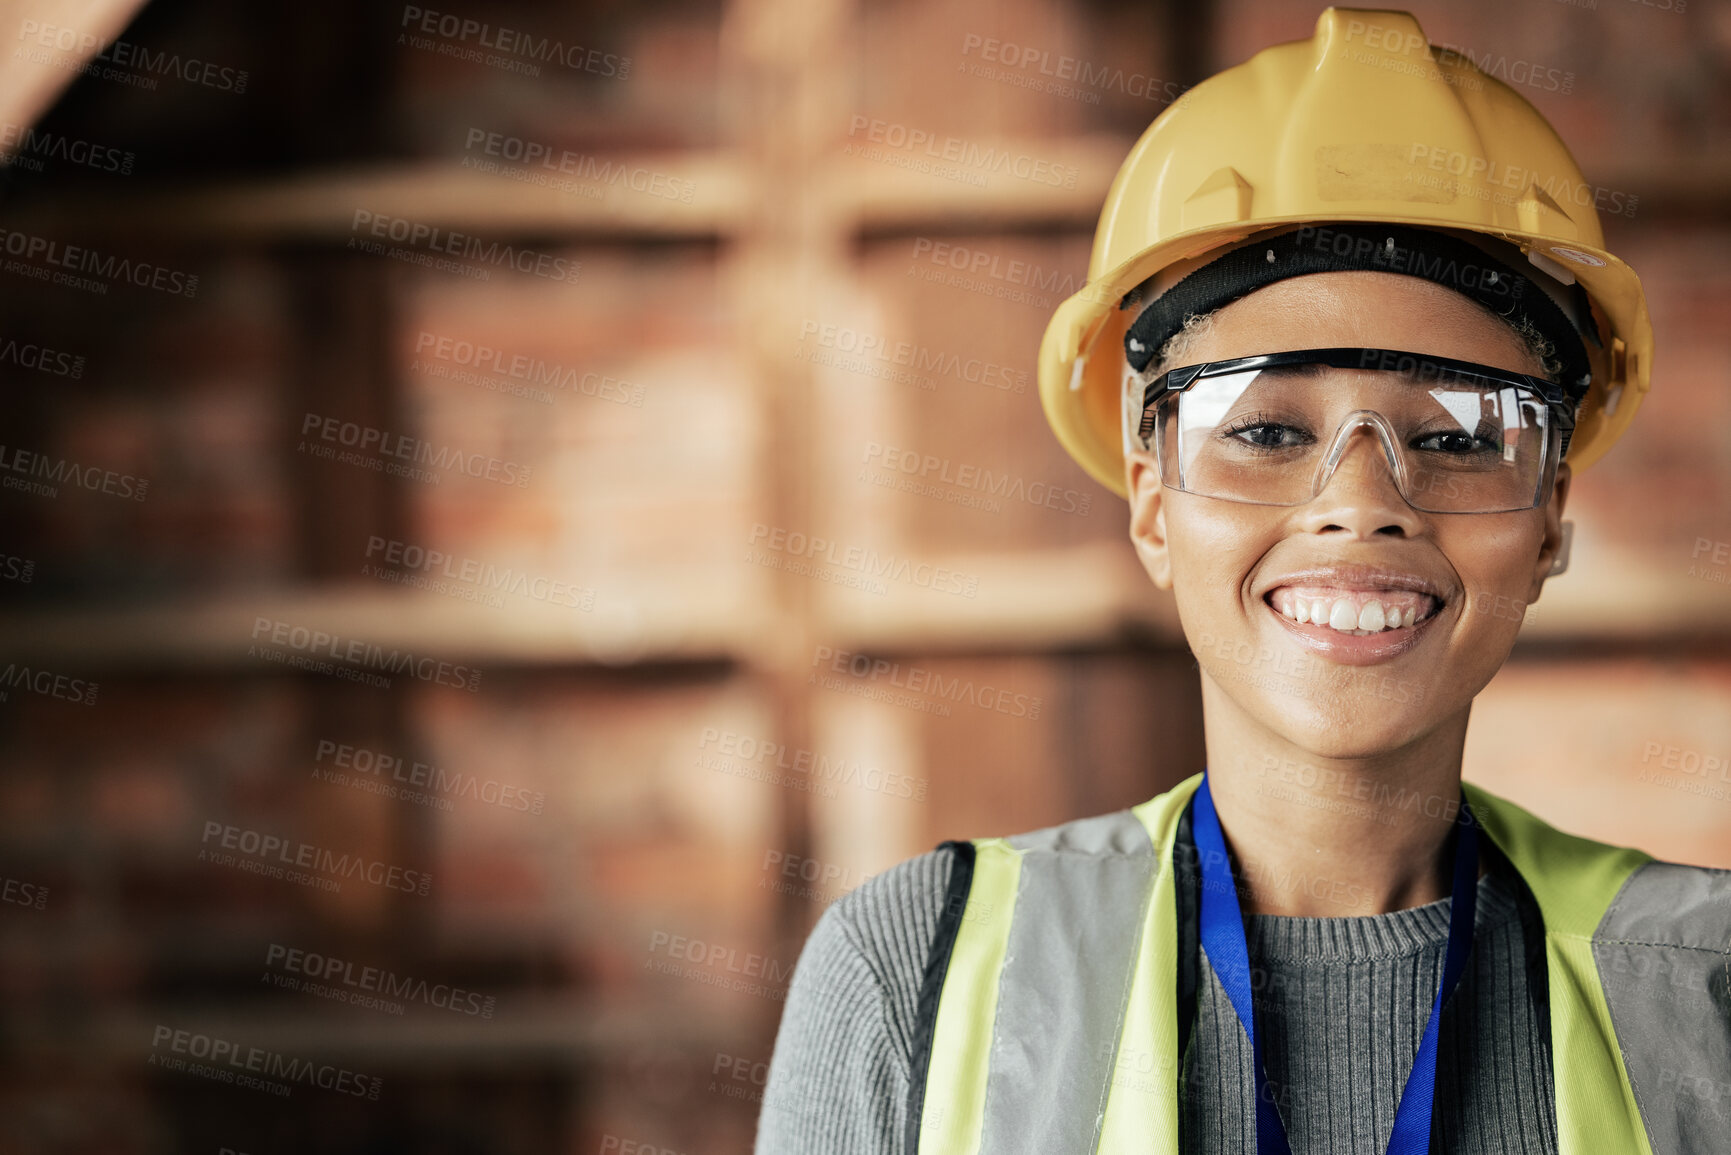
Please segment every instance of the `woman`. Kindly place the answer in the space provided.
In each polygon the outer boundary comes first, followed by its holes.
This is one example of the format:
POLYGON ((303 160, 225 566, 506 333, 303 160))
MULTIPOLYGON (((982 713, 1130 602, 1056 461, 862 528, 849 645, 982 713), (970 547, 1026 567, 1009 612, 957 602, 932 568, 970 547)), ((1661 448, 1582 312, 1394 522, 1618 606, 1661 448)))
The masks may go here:
POLYGON ((1086 288, 1058 309, 1041 350, 1042 397, 1056 433, 1079 463, 1129 499, 1131 540, 1156 587, 1171 590, 1201 674, 1208 770, 1138 808, 1010 838, 951 843, 875 877, 824 915, 799 961, 770 1073, 757 1151, 780 1152, 1654 1152, 1731 1151, 1731 873, 1668 864, 1564 834, 1460 778, 1470 704, 1508 657, 1525 608, 1566 561, 1568 485, 1625 427, 1647 386, 1651 336, 1637 279, 1604 245, 1573 161, 1535 110, 1456 54, 1434 55, 1406 13, 1328 10, 1311 41, 1279 46, 1197 87, 1144 134, 1109 193, 1086 288))

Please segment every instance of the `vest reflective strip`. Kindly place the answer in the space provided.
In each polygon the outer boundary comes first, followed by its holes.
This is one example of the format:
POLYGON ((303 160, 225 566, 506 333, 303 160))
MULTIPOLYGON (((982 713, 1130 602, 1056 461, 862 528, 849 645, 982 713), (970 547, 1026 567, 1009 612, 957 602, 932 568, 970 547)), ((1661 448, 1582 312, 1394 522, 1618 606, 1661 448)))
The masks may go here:
POLYGON ((1045 830, 1009 840, 1024 854, 1016 909, 1042 912, 1039 918, 1012 918, 991 1053, 982 1152, 1093 1152, 1110 1082, 1154 861, 1154 849, 1143 826, 1127 811, 1118 812, 1066 826, 1060 839, 1045 830))
POLYGON ((1654 1155, 1626 1070, 1592 952, 1592 937, 1628 876, 1651 858, 1639 851, 1615 849, 1554 830, 1523 809, 1465 783, 1462 789, 1484 828, 1527 882, 1545 922, 1559 1155, 1596 1155, 1607 1152, 1654 1155))
POLYGON ((1173 1155, 1178 1149, 1177 967, 1175 872, 1172 866, 1178 820, 1202 780, 1199 773, 1166 793, 1132 809, 1156 848, 1158 866, 1137 952, 1132 988, 1097 1151, 1173 1155))
POLYGON ((1638 868, 1622 888, 1595 934, 1593 954, 1629 1079, 1657 1155, 1731 1151, 1731 872, 1656 862, 1638 868))
POLYGON ((977 839, 973 879, 937 1009, 920 1131, 919 1155, 975 1155, 980 1150, 991 1041, 997 1011, 999 983, 1009 937, 1021 869, 1021 854, 1003 839, 977 839))

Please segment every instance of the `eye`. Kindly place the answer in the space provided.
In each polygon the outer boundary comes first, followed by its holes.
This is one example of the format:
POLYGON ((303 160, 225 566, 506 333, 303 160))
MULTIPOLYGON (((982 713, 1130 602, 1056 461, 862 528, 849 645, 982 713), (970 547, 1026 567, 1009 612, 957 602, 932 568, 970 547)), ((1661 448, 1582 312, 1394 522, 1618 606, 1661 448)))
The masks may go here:
POLYGON ((1453 456, 1500 453, 1502 448, 1500 438, 1495 436, 1471 435, 1460 429, 1453 429, 1422 436, 1414 440, 1413 448, 1441 453, 1453 456))
POLYGON ((1267 415, 1259 413, 1234 420, 1219 432, 1222 437, 1254 448, 1267 450, 1297 448, 1311 443, 1314 439, 1307 430, 1281 422, 1267 415))

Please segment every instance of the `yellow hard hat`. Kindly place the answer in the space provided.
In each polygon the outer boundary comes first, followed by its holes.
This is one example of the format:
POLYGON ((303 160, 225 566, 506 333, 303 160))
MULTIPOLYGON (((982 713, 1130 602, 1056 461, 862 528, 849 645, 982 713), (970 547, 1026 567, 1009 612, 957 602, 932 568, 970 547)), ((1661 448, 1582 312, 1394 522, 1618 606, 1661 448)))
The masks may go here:
POLYGON ((1648 389, 1653 338, 1644 294, 1634 270, 1604 249, 1593 190, 1547 120, 1513 89, 1478 70, 1463 54, 1430 47, 1415 17, 1406 12, 1327 8, 1311 40, 1276 45, 1196 86, 1156 118, 1131 151, 1111 185, 1095 236, 1086 285, 1057 308, 1043 336, 1038 363, 1040 396, 1048 421, 1065 449, 1091 476, 1122 496, 1125 492, 1121 413, 1125 333, 1135 310, 1119 308, 1125 295, 1152 275, 1265 232, 1324 222, 1371 222, 1468 231, 1512 243, 1548 274, 1578 283, 1588 297, 1601 341, 1566 459, 1577 471, 1599 458, 1626 428, 1648 389))

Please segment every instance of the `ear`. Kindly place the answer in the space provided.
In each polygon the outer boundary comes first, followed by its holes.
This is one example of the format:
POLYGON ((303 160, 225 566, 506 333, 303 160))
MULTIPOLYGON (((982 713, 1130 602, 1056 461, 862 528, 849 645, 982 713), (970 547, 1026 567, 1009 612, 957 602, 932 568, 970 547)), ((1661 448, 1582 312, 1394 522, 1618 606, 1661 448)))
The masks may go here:
POLYGON ((1172 569, 1164 516, 1166 491, 1162 484, 1158 466, 1152 455, 1143 450, 1134 450, 1126 455, 1126 480, 1130 511, 1130 538, 1145 569, 1156 587, 1163 590, 1172 589, 1172 569))
POLYGON ((1562 517, 1572 480, 1572 470, 1566 461, 1558 464, 1552 495, 1544 508, 1544 535, 1535 565, 1528 601, 1537 601, 1547 577, 1566 568, 1572 523, 1565 523, 1562 517))

